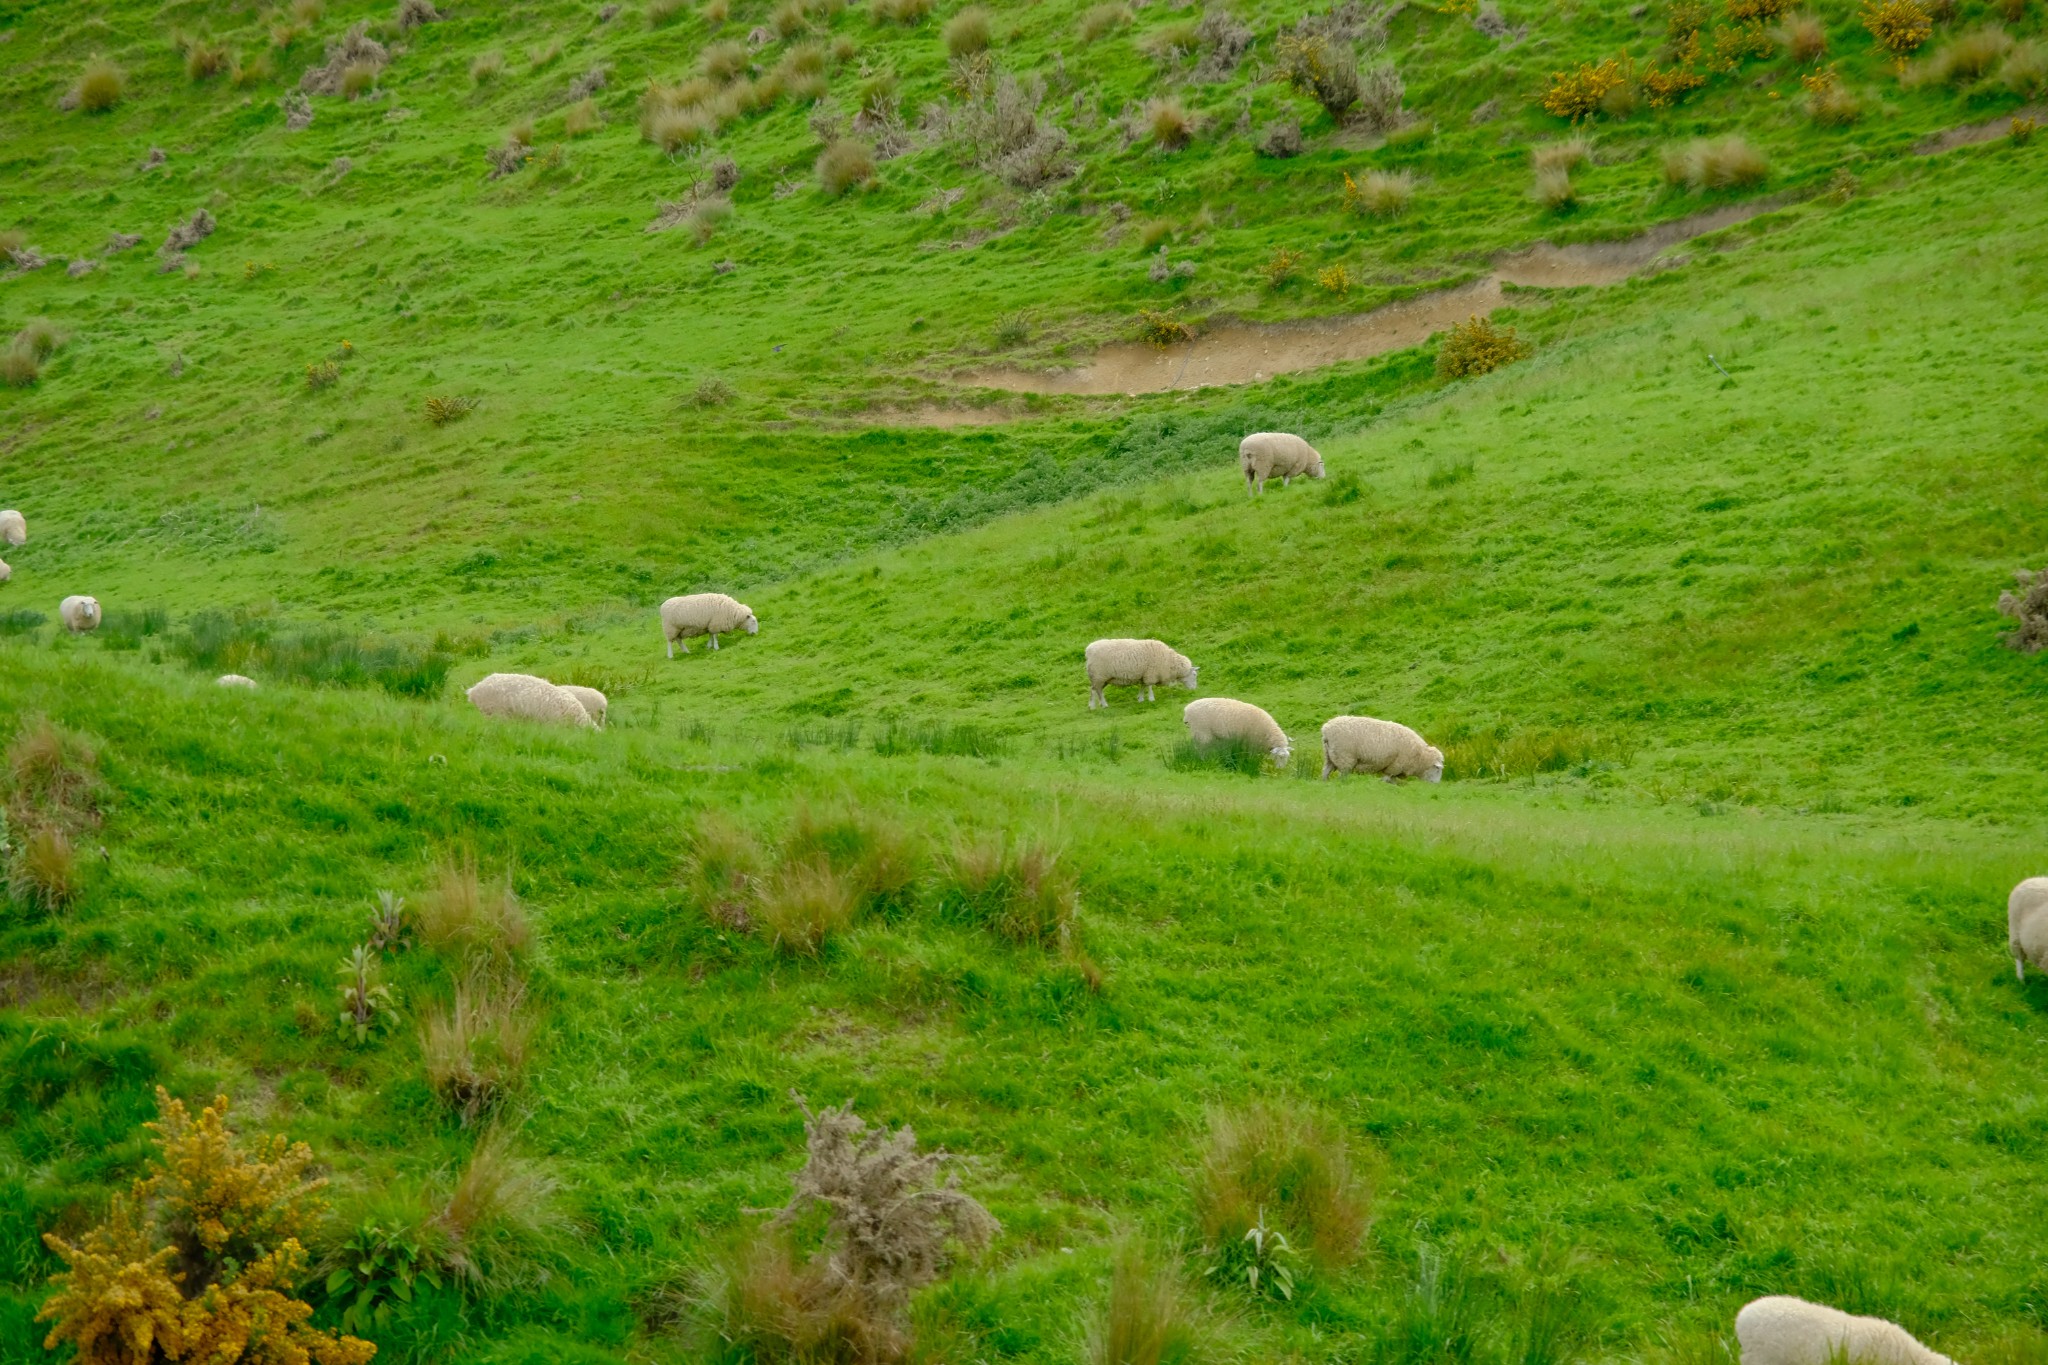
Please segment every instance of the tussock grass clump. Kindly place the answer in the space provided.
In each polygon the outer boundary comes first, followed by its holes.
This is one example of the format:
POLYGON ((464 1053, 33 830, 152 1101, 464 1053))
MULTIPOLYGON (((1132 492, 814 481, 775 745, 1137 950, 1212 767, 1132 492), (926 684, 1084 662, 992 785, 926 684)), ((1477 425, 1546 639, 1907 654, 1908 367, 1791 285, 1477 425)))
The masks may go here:
POLYGON ((473 83, 480 85, 491 83, 503 75, 506 65, 506 59, 504 53, 498 50, 491 50, 481 54, 472 61, 469 71, 473 83))
POLYGON ((11 849, 7 867, 7 886, 9 894, 15 901, 44 913, 59 912, 77 898, 80 888, 80 875, 75 847, 69 834, 56 825, 43 825, 29 830, 18 848, 11 849))
POLYGON ((681 17, 688 7, 688 0, 649 0, 643 13, 649 28, 659 28, 667 26, 681 17))
POLYGON ((787 40, 807 31, 812 26, 803 0, 782 0, 771 12, 768 25, 777 38, 787 40))
POLYGON ((1141 35, 1136 41, 1139 48, 1157 61, 1168 63, 1181 61, 1196 51, 1199 45, 1200 20, 1182 19, 1170 21, 1141 35))
POLYGON ((2004 636, 2002 642, 2007 648, 2031 655, 2048 647, 2048 568, 2040 571, 2019 570, 2015 575, 2019 591, 2005 591, 1996 603, 1998 612, 2016 622, 2017 628, 2004 636))
POLYGON ((1544 167, 1539 165, 1534 172, 1532 198, 1544 208, 1554 212, 1572 207, 1577 201, 1577 193, 1568 170, 1559 167, 1544 167))
POLYGON ((1802 85, 1806 92, 1805 105, 1808 115, 1815 123, 1825 126, 1846 126, 1861 117, 1863 106, 1861 98, 1841 81, 1831 68, 1802 77, 1802 85))
POLYGON ((400 0, 393 20, 397 29, 402 34, 424 25, 441 21, 441 17, 431 0, 400 0))
POLYGON ((1170 1259, 1157 1258, 1136 1234, 1128 1234, 1113 1247, 1107 1297, 1084 1342, 1084 1359, 1088 1365, 1188 1365, 1199 1358, 1203 1335, 1200 1314, 1170 1259))
POLYGON ((1170 770, 1180 772, 1220 771, 1247 776, 1259 776, 1269 771, 1273 763, 1272 755, 1255 741, 1240 738, 1221 740, 1201 746, 1190 740, 1182 740, 1168 750, 1166 765, 1170 770))
MULTIPOLYGON (((268 618, 245 612, 228 613, 210 610, 193 614, 182 631, 167 637, 167 651, 196 671, 214 674, 237 672, 312 686, 377 687, 396 696, 428 699, 441 694, 454 659, 446 649, 385 638, 356 636, 327 626, 296 631, 280 630, 268 618)), ((218 538, 224 544, 248 543, 258 528, 251 520, 229 529, 218 538)))
POLYGON ((509 967, 525 960, 536 944, 532 923, 513 888, 509 874, 486 882, 472 856, 448 858, 437 864, 430 887, 416 899, 415 920, 423 943, 436 951, 453 954, 468 963, 509 967))
MULTIPOLYGON (((430 395, 424 400, 423 409, 424 415, 429 424, 439 428, 467 417, 478 407, 480 400, 472 396, 446 395, 430 395)), ((525 143, 514 138, 506 145, 524 147, 525 143)))
POLYGON ((531 1022, 522 1011, 524 984, 516 980, 496 981, 475 970, 457 982, 451 1002, 425 1015, 420 1038, 422 1065, 429 1086, 465 1125, 476 1121, 502 1104, 519 1085, 528 1062, 531 1022))
POLYGON ((859 889, 852 877, 823 858, 783 862, 763 879, 751 904, 752 918, 763 935, 776 950, 799 956, 816 956, 828 939, 851 927, 859 911, 859 889))
POLYGON ((25 388, 32 386, 39 380, 41 372, 41 361, 35 353, 18 345, 11 345, 0 353, 0 382, 10 387, 25 388))
POLYGON ((2000 69, 1999 80, 2004 87, 2023 98, 2033 99, 2048 95, 2048 43, 2038 39, 2028 39, 2016 45, 2000 69))
POLYGON ((603 118, 594 100, 588 96, 567 108, 564 115, 564 131, 566 136, 573 138, 599 130, 603 125, 603 118))
POLYGON ((1590 162, 1592 154, 1592 144, 1586 137, 1574 137, 1536 145, 1531 154, 1533 168, 1539 173, 1548 170, 1571 171, 1590 162))
POLYGON ((1489 318, 1473 315, 1467 322, 1453 325, 1437 352, 1436 371, 1440 378, 1455 379, 1480 375, 1529 356, 1531 348, 1518 338, 1515 329, 1497 327, 1489 318))
POLYGON ((1178 150, 1188 145, 1194 134, 1194 119, 1178 98, 1169 96, 1152 100, 1146 105, 1142 118, 1146 133, 1155 146, 1168 151, 1178 150))
POLYGON ((699 20, 707 27, 714 30, 721 26, 729 19, 730 7, 728 0, 706 0, 698 9, 699 20))
POLYGON ((337 92, 347 100, 354 100, 374 90, 381 68, 380 64, 370 61, 356 61, 348 64, 342 71, 337 92))
POLYGON ((1107 0, 1084 11, 1077 23, 1076 34, 1083 43, 1092 43, 1131 23, 1133 16, 1128 5, 1117 0, 1107 0))
POLYGON ((1668 147, 1663 154, 1664 175, 1668 183, 1687 187, 1694 192, 1755 187, 1768 177, 1769 165, 1765 155, 1739 136, 1732 135, 1719 139, 1698 139, 1682 146, 1668 147))
POLYGON ((733 41, 722 41, 707 45, 699 56, 699 69, 703 76, 722 84, 731 82, 745 72, 749 65, 749 54, 745 44, 733 41))
POLYGON ((760 932, 777 950, 800 956, 817 956, 829 940, 868 913, 891 914, 911 905, 923 860, 909 836, 892 824, 847 813, 821 815, 801 806, 785 836, 772 852, 749 832, 721 817, 707 817, 698 824, 684 869, 685 883, 712 922, 740 932, 760 932))
POLYGON ((949 57, 956 60, 973 57, 989 49, 992 36, 992 16, 987 9, 977 5, 963 9, 946 22, 942 30, 942 39, 949 57))
POLYGON ((871 14, 875 22, 910 26, 920 23, 930 15, 934 5, 934 0, 871 0, 871 14))
POLYGON ((322 65, 308 68, 302 75, 299 88, 302 93, 312 95, 358 94, 369 87, 363 84, 366 71, 371 85, 389 59, 389 53, 383 44, 368 36, 368 23, 357 23, 340 36, 327 40, 322 65))
POLYGON ((828 145, 817 159, 816 170, 822 190, 827 196, 836 197, 872 181, 875 173, 873 150, 869 145, 856 139, 841 138, 828 145))
POLYGON ((555 1204, 559 1183, 539 1165, 516 1154, 510 1129, 495 1125, 479 1138, 464 1168, 432 1220, 432 1229, 440 1234, 436 1257, 458 1280, 483 1293, 504 1287, 507 1267, 544 1245, 566 1225, 555 1204))
POLYGON ((84 736, 54 724, 45 717, 24 718, 6 752, 9 814, 18 823, 60 822, 71 826, 97 823, 102 786, 97 748, 84 736))
POLYGON ((86 114, 106 112, 121 103, 127 93, 127 77, 121 68, 105 58, 95 57, 88 60, 70 94, 69 103, 86 114))
POLYGON ((219 76, 228 70, 229 56, 225 45, 203 39, 193 39, 186 44, 184 50, 184 62, 187 78, 195 82, 203 82, 219 76))
POLYGON ((1919 77, 1925 82, 1959 85, 1968 85, 1984 78, 2003 62, 2013 47, 2013 40, 2001 27, 1991 25, 1960 35, 1937 50, 1928 60, 1919 77))
POLYGON ((1344 199, 1346 210, 1380 218, 1397 218, 1407 211, 1412 201, 1416 182, 1412 173, 1405 170, 1391 171, 1369 170, 1356 182, 1347 171, 1344 176, 1344 199))
POLYGON ((1371 1191, 1353 1171, 1349 1149, 1341 1132, 1328 1119, 1299 1104, 1264 1103, 1211 1114, 1208 1140, 1192 1182, 1197 1225, 1206 1245, 1215 1253, 1243 1242, 1246 1232, 1263 1221, 1290 1234, 1293 1241, 1327 1266, 1342 1266, 1355 1258, 1371 1217, 1371 1191))
POLYGON ((1059 863, 1058 850, 1037 840, 1012 841, 999 834, 983 840, 957 842, 947 858, 939 895, 942 914, 986 929, 1014 943, 1060 951, 1076 946, 1080 905, 1079 881, 1059 863))
POLYGON ((1356 50, 1349 44, 1319 33, 1285 35, 1279 42, 1277 55, 1281 72, 1292 87, 1314 99, 1334 121, 1341 122, 1351 108, 1359 102, 1361 91, 1356 50))
POLYGON ((1789 57, 1797 64, 1806 65, 1819 60, 1828 51, 1828 36, 1825 24, 1815 15, 1808 13, 1795 13, 1787 16, 1778 32, 1779 39, 1789 57))
POLYGON ((702 1293, 707 1330, 738 1362, 879 1362, 901 1358, 908 1342, 899 1325, 873 1316, 852 1287, 834 1282, 822 1267, 801 1262, 784 1234, 765 1228, 719 1256, 702 1293))

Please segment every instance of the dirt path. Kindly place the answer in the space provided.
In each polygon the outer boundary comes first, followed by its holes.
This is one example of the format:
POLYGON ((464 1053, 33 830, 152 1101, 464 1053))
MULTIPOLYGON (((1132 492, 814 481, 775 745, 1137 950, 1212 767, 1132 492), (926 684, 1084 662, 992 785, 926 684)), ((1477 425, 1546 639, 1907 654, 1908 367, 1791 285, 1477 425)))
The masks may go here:
POLYGON ((1038 394, 1125 395, 1258 382, 1277 374, 1298 372, 1418 345, 1435 333, 1476 314, 1488 313, 1504 302, 1503 285, 1543 289, 1613 285, 1651 267, 1663 251, 1692 238, 1729 227, 1785 204, 1783 196, 1720 207, 1654 227, 1635 237, 1616 241, 1557 245, 1543 243, 1495 258, 1493 273, 1480 280, 1398 302, 1365 313, 1276 324, 1222 323, 1189 342, 1166 348, 1124 342, 1103 347, 1085 365, 1066 371, 1037 371, 1007 366, 958 375, 961 384, 1038 394))
POLYGON ((2048 121, 2048 105, 2036 105, 2017 110, 1993 120, 1957 127, 1929 137, 1914 145, 1912 152, 1917 155, 1932 155, 1964 146, 1982 143, 2009 136, 2012 122, 2020 118, 2028 118, 2039 124, 2048 121))

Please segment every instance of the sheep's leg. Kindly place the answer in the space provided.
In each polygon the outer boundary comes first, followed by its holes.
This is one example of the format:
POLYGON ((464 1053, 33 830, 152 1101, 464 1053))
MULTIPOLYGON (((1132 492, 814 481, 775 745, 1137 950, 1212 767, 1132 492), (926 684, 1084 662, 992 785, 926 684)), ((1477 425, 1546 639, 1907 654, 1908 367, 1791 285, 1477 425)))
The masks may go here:
POLYGON ((675 656, 675 642, 673 638, 667 638, 667 655, 668 659, 673 660, 675 656))
POLYGON ((715 632, 709 632, 710 647, 714 652, 720 648, 718 640, 718 634, 715 632))
POLYGON ((1089 709, 1095 709, 1106 707, 1106 700, 1101 686, 1091 685, 1091 694, 1089 704, 1089 709))
POLYGON ((2019 981, 2024 983, 2025 979, 2024 970, 2024 960, 2018 952, 2014 952, 2014 958, 2016 973, 2019 981))
POLYGON ((1327 781, 1334 770, 1334 765, 1326 755, 1320 780, 1327 781))
POLYGON ((1291 486, 1291 475, 1287 475, 1283 474, 1283 489, 1287 488, 1291 486))

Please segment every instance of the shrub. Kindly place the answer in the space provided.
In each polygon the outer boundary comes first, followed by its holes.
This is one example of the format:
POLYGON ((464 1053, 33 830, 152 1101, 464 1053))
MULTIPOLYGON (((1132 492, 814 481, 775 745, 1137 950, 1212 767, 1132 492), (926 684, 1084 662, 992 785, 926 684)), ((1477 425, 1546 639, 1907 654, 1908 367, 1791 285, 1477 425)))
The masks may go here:
POLYGON ((99 113, 112 109, 124 99, 126 94, 126 76, 120 67, 101 57, 95 57, 88 60, 70 94, 69 103, 86 113, 99 113))
POLYGON ((439 22, 442 17, 431 0, 400 0, 393 22, 401 34, 426 24, 439 22))
POLYGON ((2048 44, 2036 39, 2029 39, 2016 45, 2000 70, 1999 79, 2005 87, 2023 98, 2037 98, 2048 93, 2048 44))
POLYGON ((1796 13, 1787 17, 1779 32, 1779 38, 1793 62, 1803 65, 1817 61, 1827 53, 1828 39, 1825 25, 1817 16, 1806 13, 1796 13))
POLYGON ((24 388, 31 386, 39 380, 41 364, 34 352, 17 345, 12 345, 0 352, 0 381, 11 387, 24 388))
POLYGON ((1864 0, 1861 16, 1864 25, 1880 48, 1901 60, 1924 44, 1932 31, 1933 19, 1920 0, 1864 0))
POLYGON ((1344 1137, 1329 1121, 1302 1106, 1274 1103, 1212 1113, 1208 1141, 1193 1181, 1197 1227, 1213 1255, 1244 1241, 1245 1234, 1267 1219, 1327 1266, 1344 1265, 1354 1258, 1370 1220, 1371 1194, 1354 1172, 1344 1137))
POLYGON ((1171 21, 1142 35, 1137 41, 1137 46, 1157 60, 1164 62, 1178 61, 1193 53, 1198 46, 1199 20, 1183 19, 1171 21))
POLYGON ((188 78, 196 82, 211 79, 223 73, 228 68, 228 56, 226 48, 220 44, 203 40, 194 40, 187 45, 185 51, 185 67, 188 78))
POLYGON ((1959 36, 1945 45, 1929 59, 1923 76, 1934 82, 1967 85, 1985 77, 2005 59, 2013 46, 2013 41, 2001 27, 1987 26, 1959 36))
POLYGON ((481 54, 472 61, 470 68, 470 75, 473 82, 480 85, 494 81, 503 74, 506 64, 504 54, 500 51, 493 50, 481 54))
POLYGON ((1455 379, 1481 375, 1528 356, 1531 348, 1519 339, 1514 328, 1498 328, 1489 318, 1473 315, 1467 322, 1453 325, 1439 348, 1435 370, 1440 378, 1455 379))
POLYGON ((366 1042, 374 1031, 395 1027, 399 1017, 396 999, 389 986, 375 981, 378 965, 370 944, 357 945, 341 967, 344 983, 341 989, 342 1003, 337 1022, 344 1036, 352 1036, 357 1043, 366 1042))
POLYGON ((886 22, 909 26, 922 22, 932 11, 934 0, 871 0, 871 14, 876 22, 886 22))
POLYGON ((990 46, 992 21, 989 11, 979 6, 971 6, 960 11, 942 27, 942 39, 949 57, 956 59, 968 58, 985 51, 990 46))
POLYGON ((1741 24, 1767 22, 1779 18, 1791 8, 1795 0, 1725 0, 1725 11, 1730 22, 1741 24))
POLYGON ((2020 569, 2015 575, 2019 590, 2002 592, 1997 604, 1998 613, 2016 621, 2018 627, 2002 638, 2006 647, 2023 653, 2034 654, 2048 647, 2048 569, 2032 572, 2020 569))
POLYGON ((1613 91, 1629 81, 1619 59, 1609 58, 1597 64, 1583 63, 1573 71, 1557 71, 1550 74, 1548 87, 1541 99, 1543 109, 1555 117, 1566 118, 1575 123, 1593 114, 1613 91))
POLYGON ((1117 0, 1107 0, 1107 2, 1094 5, 1083 13, 1077 24, 1077 35, 1083 44, 1095 42, 1110 33, 1131 23, 1133 16, 1128 5, 1117 0))
POLYGON ((2038 128, 2037 122, 2029 117, 2015 116, 2010 120, 2008 137, 2014 146, 2023 147, 2029 144, 2038 128))
POLYGON ((1170 313, 1146 310, 1140 313, 1139 338, 1155 346, 1164 347, 1188 341, 1193 337, 1193 330, 1184 322, 1170 313))
POLYGON ((44 913, 58 912, 75 900, 79 892, 79 873, 75 848, 69 835, 56 825, 44 825, 29 832, 18 849, 14 850, 7 869, 8 891, 14 900, 44 913))
POLYGON ((865 185, 873 179, 875 168, 872 149, 865 143, 855 139, 843 138, 830 143, 817 159, 816 169, 821 187, 828 196, 837 197, 854 188, 865 185))
POLYGON ((1696 192, 1756 186, 1768 177, 1769 165, 1764 155, 1738 136, 1732 135, 1718 140, 1698 139, 1681 148, 1667 148, 1663 159, 1667 182, 1684 185, 1696 192))
POLYGON ((1304 145, 1301 127, 1296 120, 1285 119, 1270 124, 1262 131, 1256 148, 1260 154, 1277 159, 1285 159, 1300 155, 1304 145))
POLYGON ((47 1344, 71 1342, 83 1363, 170 1359, 284 1362, 312 1357, 322 1365, 368 1365, 377 1348, 369 1342, 310 1328, 311 1306, 291 1296, 305 1273, 306 1257, 299 1238, 316 1211, 320 1181, 301 1181, 312 1154, 304 1144, 290 1144, 281 1136, 245 1149, 226 1125, 228 1102, 223 1095, 192 1121, 182 1103, 158 1087, 158 1120, 150 1125, 158 1151, 146 1175, 113 1199, 107 1222, 87 1232, 75 1245, 52 1233, 43 1240, 66 1264, 36 1319, 53 1321, 47 1344), (132 1343, 150 1343, 138 1353, 132 1343))
POLYGON ((688 0, 649 0, 644 13, 649 28, 658 28, 666 26, 680 17, 687 7, 688 0))
POLYGON ((1361 91, 1355 50, 1349 45, 1318 33, 1289 35, 1281 38, 1277 51, 1280 69, 1292 87, 1316 100, 1334 121, 1342 121, 1347 111, 1359 101, 1361 91))
POLYGON ((1014 843, 999 835, 979 842, 958 842, 948 856, 940 911, 950 917, 984 928, 1013 943, 1062 951, 1073 948, 1078 930, 1079 886, 1072 874, 1059 866, 1058 851, 1045 844, 1028 840, 1014 843))
POLYGON ((424 944, 472 965, 510 966, 523 961, 534 947, 534 928, 507 875, 485 883, 472 856, 443 859, 436 867, 430 888, 418 898, 414 918, 424 944))
POLYGON ((424 416, 432 426, 441 427, 462 419, 471 414, 479 406, 480 399, 467 396, 429 396, 424 401, 424 416))
POLYGON ((1662 69, 1653 66, 1645 69, 1640 78, 1640 83, 1645 99, 1653 108, 1662 109, 1669 107, 1705 85, 1706 77, 1685 64, 1674 68, 1662 69))
POLYGON ((1347 295, 1354 284, 1347 267, 1341 264, 1334 264, 1319 271, 1316 278, 1318 286, 1327 292, 1340 297, 1347 295))
POLYGON ((1854 122, 1862 113, 1862 101, 1843 84, 1832 68, 1801 77, 1806 94, 1806 109, 1814 122, 1827 126, 1840 126, 1854 122))
POLYGON ((1148 135, 1154 144, 1164 150, 1177 150, 1184 147, 1192 140, 1194 129, 1193 119, 1179 99, 1170 96, 1151 100, 1144 109, 1143 122, 1148 135))
POLYGON ((458 980, 451 1002, 424 1017, 420 1041, 422 1063, 428 1084, 466 1126, 500 1105, 517 1085, 525 1069, 531 1024, 521 1011, 525 988, 517 980, 499 983, 474 970, 458 980))
POLYGON ((1398 128, 1402 120, 1402 103, 1405 92, 1405 84, 1396 67, 1391 62, 1380 62, 1364 71, 1360 78, 1356 117, 1370 130, 1384 132, 1398 128))
POLYGON ((1171 1262, 1156 1258, 1134 1233, 1120 1240, 1112 1250, 1109 1290, 1102 1310, 1090 1328, 1083 1351, 1087 1365, 1189 1365, 1198 1358, 1202 1337, 1197 1313, 1171 1262))
POLYGON ((1532 197, 1539 205, 1551 211, 1560 211, 1576 204, 1576 191, 1568 170, 1557 166, 1544 166, 1539 164, 1535 170, 1532 197))
POLYGON ((305 381, 309 391, 318 392, 337 383, 341 375, 341 366, 333 360, 325 360, 307 364, 305 372, 305 381))
POLYGON ((1285 247, 1278 247, 1260 270, 1268 289, 1278 290, 1299 274, 1303 258, 1301 253, 1285 247))
POLYGON ((1412 200, 1415 182, 1413 174, 1403 169, 1391 172, 1371 170, 1364 173, 1362 180, 1355 182, 1348 172, 1344 174, 1344 202, 1347 210, 1382 218, 1398 217, 1406 212, 1412 200))
POLYGON ((718 377, 707 377, 699 382, 691 392, 687 400, 691 406, 702 408, 723 406, 733 401, 735 393, 731 385, 718 377))

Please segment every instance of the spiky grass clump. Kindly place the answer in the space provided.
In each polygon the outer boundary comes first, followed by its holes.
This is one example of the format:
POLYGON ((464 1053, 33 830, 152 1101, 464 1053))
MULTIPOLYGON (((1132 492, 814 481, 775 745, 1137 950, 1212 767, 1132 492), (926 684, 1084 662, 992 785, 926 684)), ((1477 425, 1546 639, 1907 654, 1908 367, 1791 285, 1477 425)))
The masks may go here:
POLYGON ((1990 25, 1961 35, 1942 46, 1927 61, 1924 69, 1917 74, 1922 82, 1965 86, 1985 78, 2006 59, 2013 46, 2013 40, 2001 27, 1990 25))
POLYGON ((375 89, 383 65, 379 62, 368 60, 360 60, 347 64, 340 73, 339 92, 345 99, 355 100, 375 89))
POLYGON ((1538 174, 1547 170, 1561 170, 1568 173, 1590 162, 1592 155, 1592 144, 1586 137, 1572 137, 1537 145, 1531 152, 1532 165, 1538 174))
POLYGON ((2001 67, 1999 75, 2000 83, 2015 94, 2030 99, 2048 95, 2048 43, 2038 39, 2028 39, 2016 45, 2001 67))
POLYGON ((1347 172, 1344 177, 1346 207, 1350 211, 1380 218, 1398 218, 1407 211, 1412 201, 1416 182, 1412 173, 1405 170, 1388 171, 1368 170, 1356 181, 1347 172))
POLYGON ((875 173, 873 151, 867 144, 855 139, 843 138, 830 143, 817 159, 816 170, 822 190, 828 196, 837 197, 871 182, 875 173))
POLYGON ((8 893, 18 902, 45 913, 55 913, 73 902, 79 894, 80 878, 76 849, 70 836, 58 826, 46 825, 30 831, 13 855, 7 869, 8 893))
POLYGON ((1545 167, 1539 165, 1534 173, 1532 197, 1539 205, 1552 212, 1560 212, 1575 205, 1577 201, 1577 191, 1568 171, 1560 167, 1545 167))
POLYGON ((187 77, 194 82, 204 82, 223 74, 229 67, 229 55, 224 45, 202 39, 195 39, 187 44, 184 53, 184 63, 187 77))
POLYGON ((31 351, 16 345, 11 345, 0 351, 0 383, 16 388, 28 388, 39 380, 41 372, 41 360, 31 351))
POLYGON ((1846 126, 1860 118, 1863 111, 1862 99, 1841 81, 1838 75, 1830 68, 1801 77, 1806 93, 1805 106, 1809 117, 1817 124, 1824 126, 1846 126))
POLYGON ((674 22, 687 10, 688 0, 648 0, 644 13, 645 20, 650 28, 662 28, 674 22))
POLYGON ((1129 6, 1119 0, 1108 0, 1093 6, 1083 13, 1077 24, 1076 33, 1082 43, 1092 43, 1131 23, 1133 17, 1129 6))
POLYGON ((492 50, 481 54, 472 61, 469 71, 473 83, 480 85, 489 84, 504 74, 507 59, 502 51, 492 50))
POLYGON ((956 843, 945 864, 945 883, 940 892, 943 913, 984 928, 1013 943, 1062 951, 1074 946, 1078 932, 1080 889, 1076 876, 1060 865, 1058 850, 1036 839, 1013 842, 1000 835, 985 840, 956 843))
POLYGON ((127 92, 127 77, 120 67, 102 57, 94 57, 86 63, 72 91, 75 107, 86 113, 107 112, 123 101, 127 92))
POLYGON ((1143 125, 1150 140, 1162 150, 1175 151, 1187 146, 1194 136, 1194 119, 1177 97, 1168 96, 1150 101, 1144 110, 1143 125))
POLYGON ((911 26, 923 22, 930 14, 934 6, 934 0, 872 0, 871 13, 875 22, 911 26))
POLYGON ((532 922, 513 888, 509 874, 487 881, 471 856, 446 858, 436 867, 430 887, 416 898, 415 919, 423 942, 431 948, 477 965, 512 966, 525 960, 536 944, 532 922))
POLYGON ((1788 55, 1796 64, 1807 65, 1819 60, 1828 51, 1828 35, 1824 22, 1811 13, 1795 13, 1786 17, 1777 36, 1788 55))
POLYGON ((1664 174, 1668 183, 1684 186, 1695 192, 1753 187, 1763 182, 1769 174, 1769 164, 1763 153, 1739 136, 1732 135, 1719 139, 1698 139, 1684 145, 1667 148, 1663 155, 1664 174))
POLYGON ((436 1258, 470 1289, 485 1292, 502 1287, 511 1266, 541 1249, 566 1225, 554 1202, 559 1183, 539 1165, 516 1154, 510 1129, 495 1125, 479 1138, 465 1167, 432 1219, 432 1230, 439 1234, 436 1258))
POLYGON ((597 131, 603 126, 603 118, 593 98, 586 97, 568 108, 564 115, 564 131, 566 136, 573 138, 597 131))
POLYGON ((1111 1253, 1110 1280, 1106 1299, 1085 1340, 1084 1358, 1088 1365, 1187 1365, 1200 1357, 1203 1334, 1200 1314, 1170 1259, 1156 1257, 1135 1233, 1119 1241, 1111 1253))
POLYGON ((972 57, 987 50, 992 40, 992 18, 988 10, 977 5, 962 10, 947 21, 942 30, 942 39, 949 57, 957 60, 972 57))
POLYGON ((101 786, 98 751, 88 738, 63 728, 41 716, 23 720, 5 755, 9 781, 8 806, 16 819, 60 821, 67 824, 92 822, 97 820, 101 786))
POLYGON ((428 1012, 423 1020, 420 1042, 422 1064, 428 1084, 465 1125, 496 1109, 519 1085, 528 1061, 531 1022, 523 1012, 524 984, 516 980, 497 981, 480 971, 472 971, 458 981, 448 1004, 428 1012))
POLYGON ((1328 1266, 1348 1264, 1356 1255, 1371 1217, 1371 1191, 1353 1171, 1349 1148, 1341 1132, 1327 1118, 1297 1104, 1267 1103, 1212 1113, 1208 1139, 1193 1181, 1197 1227, 1210 1248, 1234 1247, 1260 1219, 1291 1234, 1293 1241, 1328 1266))

